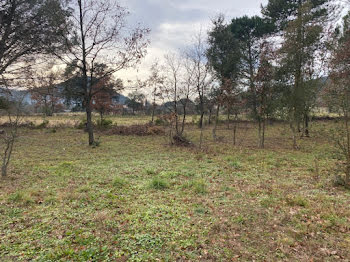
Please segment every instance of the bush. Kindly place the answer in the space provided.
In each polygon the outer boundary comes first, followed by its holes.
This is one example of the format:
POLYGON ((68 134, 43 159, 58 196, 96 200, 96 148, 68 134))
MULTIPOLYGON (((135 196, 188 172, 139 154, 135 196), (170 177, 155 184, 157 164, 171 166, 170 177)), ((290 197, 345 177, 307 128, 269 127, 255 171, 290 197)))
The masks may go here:
POLYGON ((149 175, 156 175, 157 173, 158 172, 154 169, 150 168, 146 168, 145 171, 146 174, 149 175))
POLYGON ((199 180, 193 180, 189 181, 184 184, 183 183, 183 188, 192 188, 196 194, 202 194, 207 193, 207 188, 208 186, 205 180, 201 179, 197 179, 199 180))
POLYGON ((35 127, 35 128, 40 129, 44 129, 48 127, 49 123, 49 121, 45 119, 44 121, 43 119, 43 122, 36 126, 35 127))
POLYGON ((161 126, 162 126, 166 124, 166 121, 162 119, 158 119, 160 118, 156 119, 154 123, 156 124, 154 125, 161 126))
POLYGON ((87 124, 86 120, 81 120, 83 121, 79 121, 81 122, 76 126, 78 130, 79 129, 85 129, 87 124))
POLYGON ((333 185, 337 187, 338 186, 346 187, 347 185, 345 179, 345 178, 340 175, 335 175, 332 180, 333 184, 333 185))
POLYGON ((159 127, 147 124, 145 125, 141 125, 121 126, 116 126, 109 130, 107 134, 110 135, 132 135, 141 136, 158 135, 162 135, 165 133, 163 129, 159 127))
POLYGON ((197 119, 197 115, 193 115, 192 118, 192 123, 194 124, 199 123, 197 119))
POLYGON ((193 146, 193 143, 189 140, 183 136, 182 136, 177 135, 173 136, 172 144, 176 146, 180 146, 187 147, 193 146))
POLYGON ((119 177, 115 177, 113 181, 113 186, 117 188, 121 188, 123 187, 127 184, 126 180, 123 180, 125 179, 119 177))
POLYGON ((27 194, 21 192, 17 192, 10 195, 9 194, 8 200, 12 202, 23 203, 21 204, 28 205, 34 203, 34 200, 27 194))
POLYGON ((101 144, 101 140, 100 142, 99 138, 98 138, 94 140, 92 146, 94 148, 99 147, 101 144))
POLYGON ((295 196, 287 196, 286 199, 287 204, 291 206, 297 206, 304 207, 308 206, 309 203, 308 203, 307 199, 306 199, 303 197, 299 195, 295 196))
POLYGON ((158 177, 154 177, 150 184, 150 186, 151 188, 161 190, 167 189, 169 187, 167 181, 165 181, 165 180, 158 177))
POLYGON ((106 128, 112 126, 113 122, 112 120, 108 119, 100 119, 102 120, 97 120, 97 126, 103 127, 106 128))
POLYGON ((202 180, 197 180, 199 181, 194 181, 193 185, 195 193, 199 194, 203 194, 207 192, 207 186, 206 182, 202 180))

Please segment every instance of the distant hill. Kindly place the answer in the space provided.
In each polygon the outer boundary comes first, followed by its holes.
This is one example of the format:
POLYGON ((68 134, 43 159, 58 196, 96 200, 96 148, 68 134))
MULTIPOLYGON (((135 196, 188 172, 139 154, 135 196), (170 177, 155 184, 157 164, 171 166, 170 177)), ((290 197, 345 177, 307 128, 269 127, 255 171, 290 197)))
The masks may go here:
MULTIPOLYGON (((23 98, 23 100, 24 104, 31 105, 35 104, 31 97, 31 94, 27 91, 25 90, 11 89, 11 93, 14 99, 19 99, 23 98)), ((3 88, 0 88, 0 96, 6 96, 7 90, 3 88)))
MULTIPOLYGON (((34 105, 35 103, 36 102, 32 99, 32 95, 29 92, 25 90, 11 89, 12 96, 15 98, 22 98, 23 96, 23 100, 24 104, 30 105, 34 105)), ((121 94, 116 93, 113 97, 114 103, 124 105, 126 105, 128 98, 125 96, 121 94)), ((0 88, 0 96, 6 96, 6 92, 7 92, 4 88, 0 88)))
POLYGON ((113 99, 114 103, 123 105, 127 105, 126 104, 128 100, 129 99, 125 96, 121 94, 118 94, 117 92, 117 94, 113 96, 113 99))

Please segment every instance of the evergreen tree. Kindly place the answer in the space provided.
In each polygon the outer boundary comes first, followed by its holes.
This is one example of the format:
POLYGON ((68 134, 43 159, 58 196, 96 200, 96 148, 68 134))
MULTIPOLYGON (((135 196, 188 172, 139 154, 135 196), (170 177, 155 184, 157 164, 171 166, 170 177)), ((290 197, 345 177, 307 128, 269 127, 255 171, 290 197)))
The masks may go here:
POLYGON ((300 130, 303 119, 304 121, 304 133, 308 136, 309 132, 308 127, 309 115, 313 102, 315 89, 317 85, 315 78, 316 61, 317 53, 320 49, 321 38, 323 30, 322 26, 327 14, 327 4, 330 0, 270 0, 266 7, 264 7, 262 11, 266 19, 268 19, 276 25, 276 32, 282 34, 283 42, 279 52, 279 57, 278 61, 280 66, 279 73, 279 83, 284 96, 281 105, 289 122, 293 137, 293 147, 297 149, 297 135, 300 130))
POLYGON ((209 42, 209 47, 207 51, 207 57, 211 67, 220 85, 219 89, 215 91, 217 108, 216 109, 216 115, 215 124, 213 130, 213 138, 216 139, 216 130, 218 122, 220 107, 222 105, 226 95, 230 95, 225 91, 226 89, 227 83, 237 83, 238 74, 240 69, 241 49, 238 41, 234 36, 230 29, 229 25, 225 24, 224 18, 221 14, 217 19, 213 20, 213 27, 209 33, 208 44, 209 42))
POLYGON ((239 66, 239 79, 241 84, 247 88, 246 96, 247 105, 251 110, 252 115, 255 120, 258 116, 257 108, 258 104, 257 100, 256 77, 258 71, 260 54, 261 52, 261 46, 262 38, 269 35, 274 30, 274 26, 270 21, 257 16, 250 17, 246 16, 233 19, 230 25, 230 29, 234 38, 239 42, 240 52, 241 56, 239 66))

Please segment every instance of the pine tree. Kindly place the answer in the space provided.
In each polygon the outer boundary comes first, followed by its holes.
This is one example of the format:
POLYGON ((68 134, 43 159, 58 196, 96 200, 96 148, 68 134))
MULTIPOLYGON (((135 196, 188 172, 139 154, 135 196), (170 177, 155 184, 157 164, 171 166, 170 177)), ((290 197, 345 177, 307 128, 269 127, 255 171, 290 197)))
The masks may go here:
POLYGON ((315 58, 320 48, 321 38, 323 30, 322 26, 327 14, 327 5, 330 0, 270 0, 268 4, 262 11, 266 19, 270 19, 276 26, 277 33, 282 33, 283 41, 282 45, 279 51, 279 63, 280 67, 279 74, 279 82, 282 87, 283 99, 281 104, 282 109, 286 111, 286 116, 289 122, 293 137, 293 147, 298 149, 297 142, 297 135, 300 130, 303 119, 305 122, 305 133, 308 137, 308 125, 309 115, 314 97, 315 87, 316 87, 314 75, 315 71, 315 58))

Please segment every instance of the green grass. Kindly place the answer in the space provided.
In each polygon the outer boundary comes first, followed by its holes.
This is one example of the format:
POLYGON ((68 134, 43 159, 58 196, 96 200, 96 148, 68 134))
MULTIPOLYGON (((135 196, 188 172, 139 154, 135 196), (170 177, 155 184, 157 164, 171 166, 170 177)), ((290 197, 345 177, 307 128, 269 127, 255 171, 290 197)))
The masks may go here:
POLYGON ((168 182, 164 179, 157 177, 155 178, 153 178, 150 183, 150 187, 154 189, 163 190, 168 188, 169 187, 168 182))
POLYGON ((113 181, 113 186, 116 188, 122 188, 127 185, 127 181, 124 179, 119 177, 115 177, 113 181))
MULTIPOLYGON (((265 150, 257 149, 257 132, 255 128, 241 124, 237 137, 237 146, 232 145, 232 131, 226 129, 226 124, 219 127, 218 136, 223 136, 225 141, 216 143, 212 140, 210 127, 204 130, 204 149, 167 146, 165 137, 106 136, 99 133, 101 143, 99 147, 92 148, 87 145, 87 135, 82 130, 57 128, 55 133, 44 130, 23 130, 15 148, 8 179, 0 180, 0 261, 232 261, 346 261, 350 256, 350 191, 333 185, 332 178, 338 163, 331 146, 322 137, 314 135, 310 138, 299 140, 300 151, 292 150, 287 126, 277 124, 268 127, 265 150)), ((189 126, 185 135, 197 145, 199 137, 199 129, 189 126)), ((114 117, 117 122, 135 123, 136 118, 114 117)), ((60 115, 49 122, 71 120, 60 115)))

